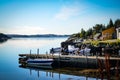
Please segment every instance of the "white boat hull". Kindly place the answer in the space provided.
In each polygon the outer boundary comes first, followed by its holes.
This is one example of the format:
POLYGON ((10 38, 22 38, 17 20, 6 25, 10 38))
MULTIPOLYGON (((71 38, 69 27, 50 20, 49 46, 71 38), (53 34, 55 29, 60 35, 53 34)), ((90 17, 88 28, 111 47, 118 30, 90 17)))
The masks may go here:
POLYGON ((30 66, 36 67, 37 66, 49 66, 53 63, 53 59, 28 59, 27 61, 27 65, 30 66))

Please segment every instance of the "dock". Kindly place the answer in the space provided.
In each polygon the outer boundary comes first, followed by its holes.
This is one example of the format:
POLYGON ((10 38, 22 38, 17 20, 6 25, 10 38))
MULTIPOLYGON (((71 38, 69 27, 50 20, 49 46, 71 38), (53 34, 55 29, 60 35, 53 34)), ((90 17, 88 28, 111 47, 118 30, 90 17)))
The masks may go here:
MULTIPOLYGON (((52 59, 50 58, 54 59, 53 66, 60 66, 65 67, 63 66, 72 67, 89 68, 97 68, 98 66, 98 59, 102 60, 105 65, 104 61, 105 63, 105 57, 103 56, 104 57, 94 56, 86 56, 72 55, 61 55, 57 54, 59 55, 45 54, 19 54, 19 62, 20 64, 24 63, 25 60, 29 58, 48 58, 52 59)), ((116 62, 119 61, 120 63, 120 57, 110 57, 109 59, 111 64, 114 64, 111 66, 114 66, 115 65, 116 67, 116 62)))

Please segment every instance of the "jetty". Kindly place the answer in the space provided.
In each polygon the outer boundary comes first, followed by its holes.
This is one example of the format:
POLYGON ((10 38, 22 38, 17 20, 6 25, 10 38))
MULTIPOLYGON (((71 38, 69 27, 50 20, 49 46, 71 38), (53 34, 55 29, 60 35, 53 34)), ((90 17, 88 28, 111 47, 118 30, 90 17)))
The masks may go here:
MULTIPOLYGON (((19 54, 19 63, 22 64, 27 64, 25 63, 28 58, 47 58, 54 59, 54 61, 52 65, 55 66, 65 67, 64 66, 70 67, 74 67, 87 68, 98 68, 99 64, 98 66, 98 59, 102 61, 104 66, 105 64, 106 59, 105 56, 86 56, 72 55, 63 55, 57 54, 59 55, 47 54, 19 54)), ((110 66, 116 66, 117 61, 119 61, 120 63, 120 57, 109 57, 109 60, 112 65, 110 66)))

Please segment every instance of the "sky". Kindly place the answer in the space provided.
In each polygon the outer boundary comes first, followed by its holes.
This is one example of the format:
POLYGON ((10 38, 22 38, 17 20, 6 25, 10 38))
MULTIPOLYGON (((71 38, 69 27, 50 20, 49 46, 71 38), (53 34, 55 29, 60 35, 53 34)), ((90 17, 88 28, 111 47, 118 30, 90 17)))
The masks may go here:
POLYGON ((113 23, 116 19, 120 19, 120 0, 0 0, 0 33, 11 34, 71 34, 75 33, 80 32, 83 27, 84 30, 88 30, 88 29, 93 27, 96 24, 102 24, 107 25, 110 19, 114 20, 113 21, 113 23))

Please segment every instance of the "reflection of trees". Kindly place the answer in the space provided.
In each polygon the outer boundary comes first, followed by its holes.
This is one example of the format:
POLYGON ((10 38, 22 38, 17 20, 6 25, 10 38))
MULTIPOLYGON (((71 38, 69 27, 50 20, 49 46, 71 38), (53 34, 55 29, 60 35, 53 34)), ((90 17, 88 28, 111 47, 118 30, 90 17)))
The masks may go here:
POLYGON ((8 40, 0 40, 0 44, 1 44, 7 41, 8 40))

